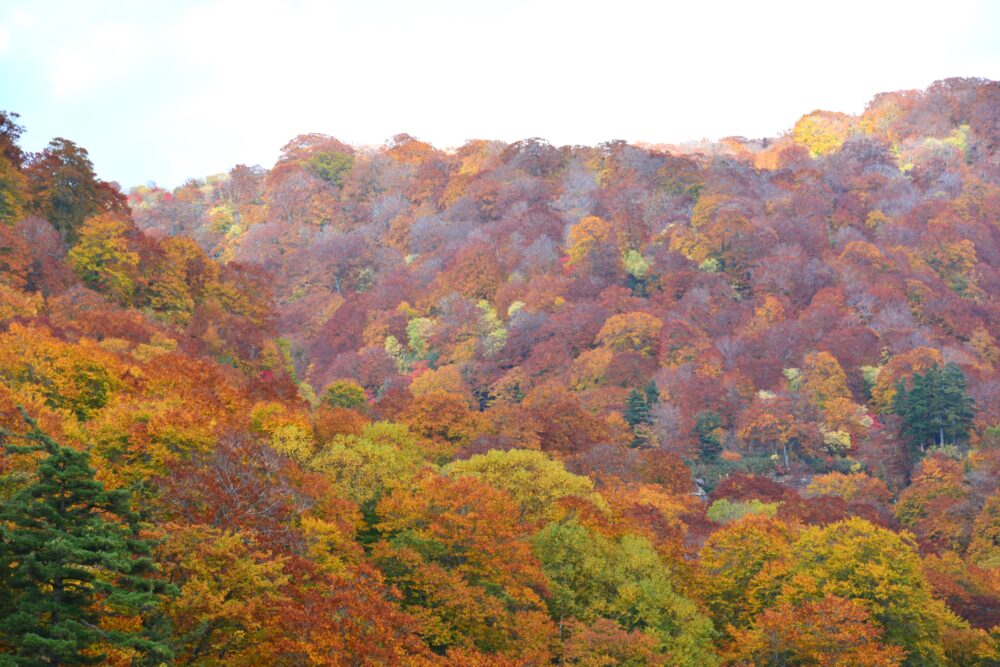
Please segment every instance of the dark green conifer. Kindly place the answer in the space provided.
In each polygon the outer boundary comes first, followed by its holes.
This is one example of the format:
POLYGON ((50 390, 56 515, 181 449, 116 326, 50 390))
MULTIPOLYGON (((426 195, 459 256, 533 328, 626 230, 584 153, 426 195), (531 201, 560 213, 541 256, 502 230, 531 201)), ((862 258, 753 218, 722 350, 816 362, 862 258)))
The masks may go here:
POLYGON ((96 479, 87 454, 58 444, 25 415, 31 430, 23 436, 0 430, 0 443, 8 454, 42 454, 33 480, 0 505, 0 665, 77 665, 102 663, 101 647, 128 647, 157 664, 170 658, 168 645, 145 626, 136 633, 102 626, 102 618, 113 616, 149 618, 158 606, 157 594, 167 591, 165 584, 149 576, 155 569, 149 542, 138 538, 137 516, 130 510, 127 490, 108 490, 96 479), (21 439, 27 444, 13 445, 14 439, 21 439))
POLYGON ((650 426, 653 422, 652 407, 659 402, 659 393, 654 382, 649 382, 642 391, 634 388, 630 392, 626 401, 626 406, 624 418, 633 434, 632 447, 644 447, 650 445, 650 426))
POLYGON ((965 376, 955 363, 941 367, 936 364, 924 372, 913 374, 909 387, 901 380, 897 383, 893 406, 894 412, 901 417, 903 424, 903 433, 916 448, 923 452, 928 444, 940 446, 965 443, 975 415, 974 401, 967 393, 965 376))
POLYGON ((718 430, 722 425, 721 416, 715 411, 707 410, 699 412, 696 416, 696 422, 694 430, 694 434, 699 443, 699 456, 704 461, 713 461, 717 459, 723 450, 723 446, 718 434, 718 430))
POLYGON ((647 405, 650 410, 656 405, 660 403, 660 395, 656 382, 651 380, 644 388, 645 400, 647 405))

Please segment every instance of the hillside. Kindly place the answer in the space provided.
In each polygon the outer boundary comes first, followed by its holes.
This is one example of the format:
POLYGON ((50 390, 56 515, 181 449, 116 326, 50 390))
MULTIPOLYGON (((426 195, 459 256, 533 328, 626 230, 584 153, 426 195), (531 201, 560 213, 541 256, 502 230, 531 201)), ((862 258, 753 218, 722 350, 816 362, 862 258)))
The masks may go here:
POLYGON ((156 566, 142 580, 162 582, 140 609, 116 602, 127 578, 104 563, 81 608, 106 632, 75 635, 73 650, 103 652, 108 665, 155 659, 171 664, 462 665, 996 665, 1000 651, 1000 82, 949 78, 922 90, 879 94, 859 116, 814 110, 781 137, 688 145, 553 146, 538 138, 512 143, 478 140, 445 152, 404 133, 373 149, 310 133, 291 140, 272 169, 244 166, 167 191, 150 185, 128 192, 98 178, 84 149, 61 137, 37 155, 21 151, 18 115, 0 113, 0 429, 8 450, 0 456, 0 564, 0 652, 35 659, 57 649, 22 641, 28 627, 45 637, 47 623, 14 614, 52 583, 25 583, 18 530, 34 536, 24 505, 45 477, 43 452, 85 452, 100 487, 127 495, 131 514, 95 504, 93 515, 142 537, 156 566))

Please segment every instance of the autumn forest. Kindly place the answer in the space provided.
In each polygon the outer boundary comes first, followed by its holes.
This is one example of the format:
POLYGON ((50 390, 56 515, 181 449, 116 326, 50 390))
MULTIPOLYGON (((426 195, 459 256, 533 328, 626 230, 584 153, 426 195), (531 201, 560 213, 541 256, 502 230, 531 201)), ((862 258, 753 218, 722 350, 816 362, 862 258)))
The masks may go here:
POLYGON ((996 666, 1000 655, 1000 82, 949 78, 923 89, 877 94, 860 115, 814 110, 779 137, 667 145, 553 146, 544 140, 474 141, 447 151, 402 133, 378 147, 359 147, 316 133, 292 138, 271 169, 245 165, 168 190, 151 184, 126 191, 96 174, 87 149, 64 137, 28 153, 20 139, 31 118, 0 111, 0 665, 645 666, 996 666))

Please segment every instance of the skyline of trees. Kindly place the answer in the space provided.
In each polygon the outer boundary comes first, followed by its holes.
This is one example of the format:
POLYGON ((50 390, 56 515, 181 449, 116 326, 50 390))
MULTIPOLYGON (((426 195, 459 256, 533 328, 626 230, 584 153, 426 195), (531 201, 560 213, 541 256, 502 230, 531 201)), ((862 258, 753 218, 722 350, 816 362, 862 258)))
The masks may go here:
POLYGON ((229 665, 774 665, 983 666, 1000 663, 1000 345, 1000 167, 996 81, 948 79, 923 90, 880 94, 860 116, 810 112, 786 135, 765 141, 733 139, 683 150, 612 142, 595 147, 473 141, 450 153, 401 133, 379 148, 359 149, 315 133, 291 140, 272 169, 245 166, 173 189, 137 188, 126 197, 97 177, 83 148, 61 138, 36 155, 20 151, 17 114, 0 113, 0 567, 0 662, 229 665), (67 580, 80 595, 60 597, 67 580))

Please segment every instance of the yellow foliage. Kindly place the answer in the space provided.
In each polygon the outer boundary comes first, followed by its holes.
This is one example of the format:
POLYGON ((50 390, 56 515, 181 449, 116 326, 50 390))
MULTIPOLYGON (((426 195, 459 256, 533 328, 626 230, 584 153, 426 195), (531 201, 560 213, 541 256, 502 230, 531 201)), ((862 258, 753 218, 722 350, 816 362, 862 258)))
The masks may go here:
POLYGON ((711 253, 711 250, 703 236, 686 227, 676 227, 671 230, 670 242, 669 245, 670 249, 680 253, 692 261, 700 264, 708 259, 711 253))
POLYGON ((582 391, 603 385, 606 373, 614 357, 614 352, 606 347, 600 347, 595 349, 584 351, 574 361, 570 369, 570 387, 577 391, 582 391))
POLYGON ((876 209, 869 212, 865 221, 866 226, 872 229, 877 229, 891 221, 880 209, 876 209))
POLYGON ((17 317, 27 318, 35 316, 42 304, 43 299, 40 293, 27 293, 0 281, 0 322, 17 317))
POLYGON ((307 556, 325 572, 337 575, 347 574, 351 559, 344 557, 353 553, 354 548, 353 535, 345 533, 342 527, 334 523, 307 514, 302 516, 299 522, 299 527, 307 543, 307 556))
POLYGON ((135 288, 135 280, 139 259, 138 254, 130 250, 125 234, 129 224, 112 214, 103 214, 86 219, 79 232, 79 239, 67 255, 74 270, 84 283, 100 291, 107 292, 113 297, 126 302, 130 300, 135 288))
POLYGON ((864 241, 852 241, 847 244, 840 256, 841 260, 851 261, 855 263, 868 266, 877 270, 883 270, 889 266, 882 253, 876 246, 864 241))
POLYGON ((439 392, 456 395, 465 400, 469 400, 471 396, 471 391, 461 372, 461 367, 457 364, 452 364, 438 368, 426 371, 413 380, 410 386, 410 390, 414 397, 435 392, 439 392))
POLYGON ((287 423, 275 426, 271 431, 269 444, 276 451, 298 461, 303 462, 309 459, 313 455, 314 445, 311 429, 298 424, 287 423))
POLYGON ((509 493, 521 508, 521 520, 529 522, 558 519, 564 514, 559 507, 557 501, 563 498, 572 497, 584 500, 600 511, 607 511, 605 500, 595 491, 591 478, 569 473, 561 462, 551 459, 548 454, 535 450, 514 449, 505 451, 491 450, 486 454, 473 456, 469 459, 453 462, 444 469, 451 476, 473 476, 509 493))
POLYGON ((743 330, 743 334, 751 335, 768 329, 773 325, 782 321, 785 319, 785 312, 784 307, 779 299, 771 295, 765 295, 761 302, 754 310, 753 318, 743 330))
POLYGON ((981 325, 974 330, 969 342, 976 351, 984 365, 990 368, 1000 359, 1000 347, 997 346, 995 338, 990 334, 986 328, 981 325))
POLYGON ((14 323, 0 338, 0 381, 28 395, 41 398, 52 408, 65 410, 82 420, 88 419, 107 403, 122 386, 122 379, 127 370, 115 356, 102 349, 96 342, 86 338, 75 344, 63 342, 52 336, 46 329, 25 327, 14 323))
POLYGON ((803 367, 802 381, 800 388, 812 401, 818 408, 823 409, 828 401, 837 398, 850 398, 850 392, 846 383, 846 375, 837 359, 828 352, 822 351, 806 355, 803 367))
POLYGON ((659 335, 664 323, 660 319, 639 310, 612 316, 607 320, 598 334, 597 339, 600 344, 614 351, 629 351, 647 355, 655 352, 659 342, 659 335))
POLYGON ((978 261, 975 245, 973 241, 966 238, 955 242, 935 244, 934 249, 925 256, 927 263, 932 267, 951 289, 962 295, 969 296, 975 296, 978 292, 973 271, 978 261))
POLYGON ((832 472, 827 474, 814 476, 806 490, 807 494, 813 496, 829 495, 840 497, 849 502, 859 497, 865 500, 875 500, 885 502, 891 498, 891 493, 882 481, 860 472, 845 474, 837 472, 832 472))
POLYGON ((567 236, 566 251, 570 265, 577 264, 587 257, 592 250, 599 244, 613 242, 613 232, 610 223, 596 216, 587 216, 571 227, 567 236))
POLYGON ((792 135, 795 143, 806 147, 813 158, 825 156, 837 150, 846 139, 851 126, 851 118, 843 113, 834 113, 822 111, 816 111, 799 119, 793 128, 792 135))
POLYGON ((715 193, 708 193, 700 196, 692 211, 691 220, 691 227, 695 229, 701 229, 709 226, 716 218, 719 213, 725 209, 725 205, 732 201, 729 196, 715 193))

